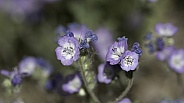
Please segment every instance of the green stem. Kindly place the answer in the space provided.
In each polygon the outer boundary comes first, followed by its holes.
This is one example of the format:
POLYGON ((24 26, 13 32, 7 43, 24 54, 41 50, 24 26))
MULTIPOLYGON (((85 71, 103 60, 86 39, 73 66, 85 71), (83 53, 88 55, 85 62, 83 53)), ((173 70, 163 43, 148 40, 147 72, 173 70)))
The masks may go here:
POLYGON ((120 97, 118 97, 113 101, 108 103, 117 103, 125 97, 131 88, 133 84, 133 78, 130 79, 128 79, 128 84, 126 88, 119 96, 120 97))
POLYGON ((89 94, 92 98, 94 101, 94 102, 99 103, 101 103, 98 98, 94 93, 93 90, 90 89, 88 85, 88 83, 85 76, 84 71, 84 67, 81 59, 80 57, 79 63, 80 61, 81 69, 81 73, 84 83, 85 86, 89 94))

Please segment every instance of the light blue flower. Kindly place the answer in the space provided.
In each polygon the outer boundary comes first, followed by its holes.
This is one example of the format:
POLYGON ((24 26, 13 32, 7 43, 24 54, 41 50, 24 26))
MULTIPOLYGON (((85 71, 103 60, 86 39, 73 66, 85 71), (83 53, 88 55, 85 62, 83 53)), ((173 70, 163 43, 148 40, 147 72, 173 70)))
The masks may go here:
POLYGON ((120 41, 116 42, 113 42, 115 43, 111 45, 108 50, 106 57, 106 61, 109 61, 111 65, 114 65, 119 63, 121 59, 121 58, 124 54, 128 47, 127 43, 127 39, 125 38, 122 39, 122 38, 117 39, 120 41))
POLYGON ((60 38, 58 42, 59 45, 55 50, 58 61, 59 59, 63 65, 70 65, 79 58, 79 53, 80 55, 79 48, 79 43, 77 39, 75 37, 63 36, 64 37, 60 38))

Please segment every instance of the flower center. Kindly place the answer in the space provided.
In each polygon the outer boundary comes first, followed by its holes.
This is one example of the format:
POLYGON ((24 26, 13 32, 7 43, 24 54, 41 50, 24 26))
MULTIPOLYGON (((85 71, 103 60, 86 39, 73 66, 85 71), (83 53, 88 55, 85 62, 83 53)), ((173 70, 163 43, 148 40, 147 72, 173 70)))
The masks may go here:
POLYGON ((119 47, 113 47, 112 49, 113 53, 112 54, 112 59, 113 57, 116 61, 117 60, 120 58, 118 57, 122 57, 121 56, 124 52, 124 48, 122 47, 117 48, 119 47))
POLYGON ((66 57, 66 59, 69 59, 73 57, 75 53, 74 46, 73 44, 69 43, 65 43, 62 50, 62 55, 66 57))
POLYGON ((63 51, 66 55, 70 55, 73 54, 74 50, 72 47, 67 47, 63 49, 63 51))
POLYGON ((179 69, 183 67, 184 65, 184 61, 181 55, 177 55, 173 57, 172 62, 175 67, 179 69))
POLYGON ((129 55, 127 56, 123 59, 125 66, 132 66, 134 61, 133 57, 129 55))

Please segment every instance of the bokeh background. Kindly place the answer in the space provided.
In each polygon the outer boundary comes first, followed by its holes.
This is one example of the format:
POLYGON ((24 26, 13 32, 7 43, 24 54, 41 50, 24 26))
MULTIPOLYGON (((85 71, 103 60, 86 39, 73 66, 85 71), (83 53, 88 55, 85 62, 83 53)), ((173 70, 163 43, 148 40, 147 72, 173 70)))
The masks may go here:
MULTIPOLYGON (((136 41, 140 43, 144 53, 140 60, 139 69, 134 73, 135 79, 133 86, 127 96, 134 103, 159 103, 163 99, 173 99, 184 98, 184 94, 181 96, 181 87, 177 83, 176 75, 168 69, 166 64, 157 60, 154 56, 149 54, 144 46, 144 41, 143 36, 150 32, 154 32, 154 25, 159 22, 166 23, 170 22, 179 29, 174 37, 176 48, 184 48, 183 42, 184 24, 183 20, 184 16, 184 0, 158 0, 155 2, 151 2, 147 0, 118 0, 120 1, 112 0, 0 0, 0 69, 5 69, 12 70, 16 66, 23 57, 28 56, 41 57, 50 62, 54 68, 54 72, 59 72, 65 75, 69 74, 72 70, 63 66, 56 58, 55 49, 57 46, 56 39, 57 37, 56 32, 56 28, 60 25, 66 26, 70 23, 75 23, 84 24, 94 31, 102 27, 108 29, 111 33, 114 40, 118 37, 127 36, 129 47, 136 41)), ((27 77, 23 82, 20 94, 22 99, 27 103, 81 103, 84 98, 75 95, 65 96, 61 96, 57 94, 48 92, 37 86, 36 80, 27 77)), ((116 93, 122 91, 124 87, 117 86, 113 87, 101 83, 98 88, 105 88, 104 90, 96 89, 101 99, 112 98, 107 96, 107 93, 117 95, 116 93)), ((4 93, 4 87, 0 84, 0 99, 6 103, 10 97, 6 96, 4 93)), ((98 64, 103 62, 97 57, 99 62, 95 64, 94 69, 97 69, 98 64)), ((4 76, 0 76, 0 83, 2 83, 4 76)))

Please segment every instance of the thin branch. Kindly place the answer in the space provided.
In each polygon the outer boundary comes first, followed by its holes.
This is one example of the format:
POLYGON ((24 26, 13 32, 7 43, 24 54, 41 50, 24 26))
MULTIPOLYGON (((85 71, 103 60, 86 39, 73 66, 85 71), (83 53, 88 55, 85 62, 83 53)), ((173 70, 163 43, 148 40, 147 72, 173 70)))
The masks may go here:
POLYGON ((120 97, 118 97, 113 101, 108 103, 117 103, 125 97, 131 88, 133 84, 133 78, 130 79, 128 79, 128 84, 126 88, 119 96, 120 97))

